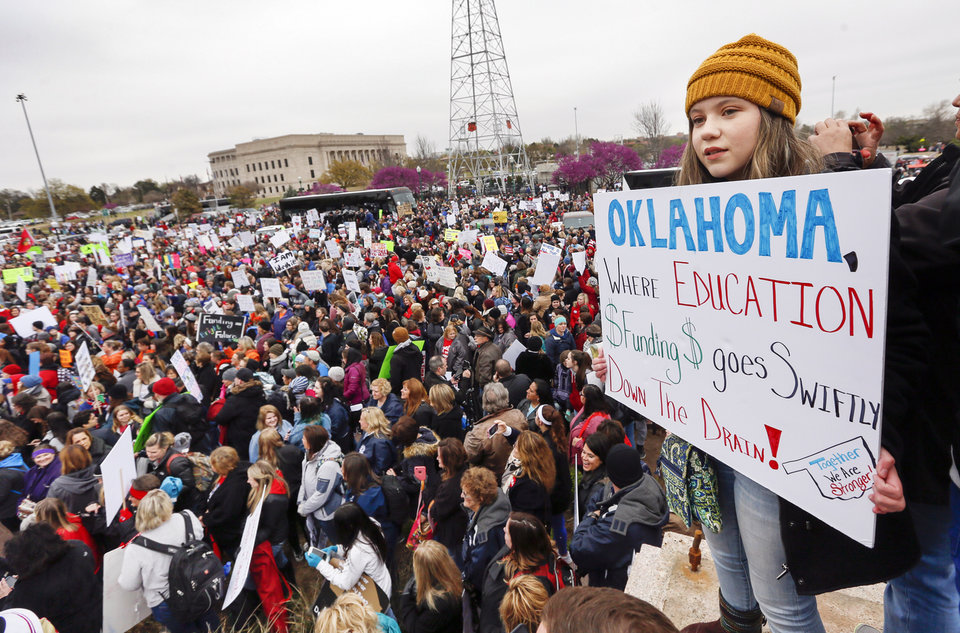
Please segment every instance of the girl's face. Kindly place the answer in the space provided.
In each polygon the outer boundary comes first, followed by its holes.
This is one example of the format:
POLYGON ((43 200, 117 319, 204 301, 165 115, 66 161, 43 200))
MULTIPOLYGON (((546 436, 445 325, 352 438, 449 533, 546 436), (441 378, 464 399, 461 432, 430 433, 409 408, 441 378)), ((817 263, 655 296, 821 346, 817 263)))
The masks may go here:
POLYGON ((563 360, 563 365, 569 369, 573 369, 576 364, 572 356, 573 355, 568 355, 564 361, 563 360))
POLYGON ((161 459, 166 452, 167 451, 159 446, 161 445, 154 445, 152 446, 148 446, 145 448, 145 452, 149 460, 156 462, 161 459))
POLYGON ((264 422, 268 428, 276 428, 279 423, 279 418, 275 413, 271 412, 265 416, 264 422))
POLYGON ((130 411, 126 409, 118 409, 115 414, 116 419, 118 423, 122 425, 126 425, 129 421, 131 417, 130 411))
POLYGON ((582 458, 582 463, 584 472, 589 472, 598 469, 602 462, 589 448, 589 447, 585 445, 582 450, 581 456, 582 458))
POLYGON ((720 96, 707 98, 695 104, 691 109, 689 116, 692 124, 691 140, 698 159, 713 178, 736 180, 744 177, 746 168, 753 156, 758 143, 761 114, 758 106, 741 98, 720 96))
POLYGON ((40 468, 44 468, 52 462, 54 458, 54 453, 41 453, 41 454, 34 456, 34 463, 40 468))
POLYGON ((89 450, 91 443, 90 439, 85 433, 81 433, 74 436, 72 443, 76 445, 81 446, 89 450))
POLYGON ((257 488, 257 482, 253 477, 253 476, 248 474, 248 478, 247 481, 251 488, 257 488))
POLYGON ((403 384, 401 391, 401 399, 406 400, 409 396, 409 390, 407 386, 403 384))

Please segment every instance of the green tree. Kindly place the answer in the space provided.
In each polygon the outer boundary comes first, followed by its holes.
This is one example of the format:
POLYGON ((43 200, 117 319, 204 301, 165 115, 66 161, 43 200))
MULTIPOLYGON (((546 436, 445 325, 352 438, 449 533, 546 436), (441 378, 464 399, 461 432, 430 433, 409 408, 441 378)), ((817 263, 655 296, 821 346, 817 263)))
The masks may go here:
POLYGON ((147 179, 145 180, 137 181, 133 186, 136 198, 138 202, 143 202, 143 198, 145 194, 151 191, 160 191, 159 185, 152 179, 147 179))
POLYGON ((107 197, 105 191, 101 187, 97 186, 92 186, 90 189, 88 194, 93 201, 102 206, 107 203, 107 197))
POLYGON ((8 218, 12 218, 14 214, 20 213, 21 209, 21 202, 30 198, 29 194, 21 191, 8 189, 4 189, 0 191, 0 213, 6 213, 8 218))
POLYGON ((253 205, 255 198, 254 192, 242 185, 233 187, 229 191, 229 195, 230 205, 235 208, 249 208, 253 205))
POLYGON ((171 199, 172 203, 177 210, 179 214, 188 215, 200 212, 202 208, 198 195, 190 189, 186 188, 181 188, 174 193, 171 199))
POLYGON ((286 190, 283 195, 283 198, 286 198, 295 197, 297 194, 296 190, 291 186, 289 186, 286 190))
POLYGON ((373 176, 371 170, 357 161, 351 160, 344 160, 331 163, 329 168, 321 177, 320 181, 325 184, 335 183, 345 188, 367 187, 373 176))
MULTIPOLYGON (((91 210, 98 207, 86 191, 76 185, 68 185, 57 179, 49 179, 48 184, 58 216, 63 216, 78 212, 91 210)), ((37 218, 49 216, 50 210, 45 190, 41 189, 34 192, 31 198, 22 201, 21 209, 26 216, 37 218)))

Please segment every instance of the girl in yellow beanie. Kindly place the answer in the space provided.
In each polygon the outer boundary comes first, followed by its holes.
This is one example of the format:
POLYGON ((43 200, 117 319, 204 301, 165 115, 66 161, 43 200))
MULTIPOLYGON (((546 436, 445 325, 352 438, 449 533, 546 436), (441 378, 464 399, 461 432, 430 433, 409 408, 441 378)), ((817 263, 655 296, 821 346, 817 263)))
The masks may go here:
MULTIPOLYGON (((688 82, 686 102, 690 139, 681 161, 678 184, 684 185, 733 180, 794 176, 821 172, 824 168, 822 154, 851 151, 852 137, 848 122, 837 122, 818 133, 817 146, 796 136, 794 127, 800 106, 801 83, 795 56, 786 48, 752 34, 719 49, 700 65, 688 82)), ((777 495, 723 464, 717 463, 719 505, 722 516, 722 529, 716 534, 706 534, 716 566, 720 590, 720 621, 689 625, 682 633, 760 633, 764 615, 773 633, 824 633, 815 595, 799 595, 798 585, 808 594, 806 579, 790 568, 782 534, 780 501, 777 495)))

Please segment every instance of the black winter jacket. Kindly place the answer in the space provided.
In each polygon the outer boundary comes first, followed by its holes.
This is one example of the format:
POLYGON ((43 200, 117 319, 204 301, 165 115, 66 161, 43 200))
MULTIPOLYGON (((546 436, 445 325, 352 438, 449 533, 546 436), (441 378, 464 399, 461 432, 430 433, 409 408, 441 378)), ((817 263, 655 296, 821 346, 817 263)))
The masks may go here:
POLYGON ((200 516, 206 528, 221 549, 229 555, 233 554, 239 546, 247 512, 246 504, 250 489, 247 479, 247 470, 250 465, 246 462, 240 462, 224 479, 220 485, 213 488, 202 502, 200 516))
POLYGON ((235 391, 231 388, 222 408, 215 418, 215 423, 227 427, 225 444, 234 448, 237 452, 241 460, 249 460, 249 443, 256 430, 256 423, 260 409, 266 402, 262 386, 258 381, 254 380, 240 386, 239 390, 235 391))
POLYGON ((412 343, 396 349, 390 361, 390 380, 392 392, 399 397, 402 387, 402 383, 406 380, 411 378, 422 379, 423 353, 412 343))

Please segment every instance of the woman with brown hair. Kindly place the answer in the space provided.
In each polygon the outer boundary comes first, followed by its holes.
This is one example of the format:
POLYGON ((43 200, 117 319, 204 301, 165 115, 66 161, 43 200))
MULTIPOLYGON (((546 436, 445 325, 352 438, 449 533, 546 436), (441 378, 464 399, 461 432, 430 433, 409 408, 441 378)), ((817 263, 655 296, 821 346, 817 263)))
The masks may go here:
MULTIPOLYGON (((367 362, 368 378, 372 381, 378 380, 382 366, 389 348, 382 333, 374 331, 369 333, 368 339, 369 349, 369 356, 367 362)), ((382 379, 387 382, 389 392, 389 381, 382 379)))
POLYGON ((68 512, 66 507, 61 499, 48 497, 37 504, 34 511, 38 523, 45 523, 51 526, 64 541, 76 540, 81 542, 89 548, 96 561, 96 567, 99 572, 102 556, 100 549, 90 534, 83 525, 80 518, 77 514, 68 512))
POLYGON ((421 381, 415 378, 411 378, 404 381, 401 388, 400 397, 404 404, 404 414, 413 418, 419 426, 432 427, 434 418, 436 414, 432 406, 430 406, 427 393, 421 381))
POLYGON ((461 506, 461 482, 467 466, 467 454, 460 439, 447 437, 438 443, 437 462, 441 471, 441 480, 429 509, 429 518, 434 528, 433 539, 445 546, 458 564, 462 557, 462 544, 467 526, 467 516, 461 506))
POLYGON ((250 489, 245 472, 249 465, 239 460, 236 450, 231 447, 217 447, 210 455, 210 464, 217 475, 206 498, 201 504, 202 509, 200 517, 205 527, 222 553, 224 560, 232 560, 236 554, 241 539, 246 513, 246 504, 250 489))
POLYGON ((82 512, 86 506, 99 501, 100 484, 94 473, 94 467, 89 452, 84 447, 75 444, 64 447, 60 453, 61 475, 51 484, 46 497, 55 497, 64 501, 68 511, 78 514, 82 512))
POLYGON ((566 429, 566 422, 560 412, 550 405, 542 405, 536 408, 534 417, 537 428, 546 441, 555 463, 556 480, 550 491, 550 511, 549 524, 560 555, 564 558, 567 554, 567 533, 564 513, 572 504, 572 483, 566 449, 568 439, 566 429))
POLYGON ((251 462, 255 462, 260 456, 258 445, 259 439, 262 432, 267 429, 273 429, 277 431, 282 439, 286 439, 294 427, 291 423, 283 419, 279 409, 273 405, 268 404, 260 407, 256 423, 256 431, 251 438, 249 445, 249 456, 251 462))
POLYGON ((66 446, 74 445, 79 445, 85 448, 89 452, 93 464, 97 469, 110 450, 101 438, 93 436, 89 430, 85 428, 75 428, 68 431, 66 441, 66 446))
MULTIPOLYGON (((531 431, 523 431, 516 440, 502 484, 514 511, 525 512, 537 517, 545 525, 549 524, 552 513, 549 495, 553 488, 557 476, 555 460, 548 444, 541 434, 531 431)), ((497 425, 509 429, 505 423, 501 422, 497 425)), ((513 433, 513 428, 504 433, 513 433)))
POLYGON ((538 580, 551 596, 564 587, 564 582, 557 568, 557 558, 545 526, 539 519, 529 514, 513 511, 504 530, 505 546, 498 555, 499 559, 485 572, 480 617, 480 633, 502 631, 499 613, 499 608, 505 594, 509 580, 521 575, 529 575, 538 580))
POLYGON ((463 627, 461 600, 462 584, 460 573, 451 556, 441 544, 434 541, 426 541, 420 545, 413 555, 413 574, 400 596, 398 608, 398 621, 406 633, 445 633, 449 631, 461 631, 463 627))

